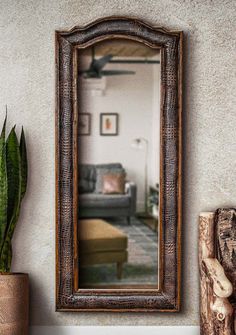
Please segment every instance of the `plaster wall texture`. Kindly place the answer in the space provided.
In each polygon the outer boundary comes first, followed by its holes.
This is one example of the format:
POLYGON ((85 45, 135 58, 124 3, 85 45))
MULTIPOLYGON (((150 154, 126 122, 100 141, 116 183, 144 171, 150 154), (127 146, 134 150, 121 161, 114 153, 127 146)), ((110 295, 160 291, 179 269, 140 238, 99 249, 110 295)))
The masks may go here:
POLYGON ((31 323, 35 325, 198 325, 198 311, 199 292, 198 287, 197 243, 198 215, 200 211, 212 210, 219 206, 235 205, 236 193, 235 181, 236 161, 236 135, 235 56, 236 4, 234 0, 187 0, 132 0, 128 1, 70 0, 11 0, 0 0, 0 98, 1 120, 4 116, 4 107, 7 102, 9 109, 9 123, 23 124, 26 130, 29 155, 29 189, 22 208, 19 224, 14 239, 14 255, 13 270, 29 272, 31 280, 31 323), (56 313, 54 305, 55 275, 54 277, 55 260, 54 165, 54 112, 55 90, 54 29, 69 28, 75 25, 83 25, 98 18, 111 15, 124 15, 138 17, 152 24, 184 31, 184 120, 183 131, 184 135, 183 204, 183 243, 182 312, 178 314, 160 314, 56 313))

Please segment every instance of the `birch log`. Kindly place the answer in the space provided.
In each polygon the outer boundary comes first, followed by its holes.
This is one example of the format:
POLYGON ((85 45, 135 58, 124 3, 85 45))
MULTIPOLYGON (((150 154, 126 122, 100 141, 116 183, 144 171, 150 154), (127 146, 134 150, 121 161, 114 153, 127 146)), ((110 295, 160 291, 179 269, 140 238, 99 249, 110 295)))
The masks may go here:
POLYGON ((200 317, 201 335, 234 335, 233 325, 234 321, 233 313, 233 309, 227 298, 232 294, 232 286, 227 278, 221 265, 215 257, 214 214, 213 212, 200 213, 199 226, 199 259, 200 281, 200 317))

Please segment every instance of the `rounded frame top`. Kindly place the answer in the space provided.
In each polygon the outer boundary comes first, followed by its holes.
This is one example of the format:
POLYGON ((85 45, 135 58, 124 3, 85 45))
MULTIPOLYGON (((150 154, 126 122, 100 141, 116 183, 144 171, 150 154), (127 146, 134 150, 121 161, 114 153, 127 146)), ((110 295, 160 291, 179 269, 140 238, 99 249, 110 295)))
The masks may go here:
POLYGON ((182 36, 182 31, 168 30, 163 27, 157 26, 153 26, 139 19, 132 17, 127 17, 111 16, 109 17, 101 18, 94 21, 83 26, 76 26, 69 29, 61 30, 56 30, 56 37, 64 39, 74 46, 80 47, 82 48, 105 39, 116 38, 123 38, 132 39, 144 43, 153 48, 160 48, 167 44, 177 40, 182 36))
POLYGON ((162 32, 166 34, 175 35, 179 35, 183 33, 182 31, 176 30, 170 30, 166 28, 165 27, 152 25, 148 23, 147 22, 135 17, 112 16, 107 16, 109 17, 100 18, 93 21, 82 26, 78 25, 72 27, 67 29, 59 29, 55 31, 57 34, 64 35, 68 35, 77 31, 83 31, 91 28, 100 24, 101 23, 112 22, 110 21, 117 22, 124 21, 128 22, 132 22, 141 26, 149 28, 149 29, 162 32))

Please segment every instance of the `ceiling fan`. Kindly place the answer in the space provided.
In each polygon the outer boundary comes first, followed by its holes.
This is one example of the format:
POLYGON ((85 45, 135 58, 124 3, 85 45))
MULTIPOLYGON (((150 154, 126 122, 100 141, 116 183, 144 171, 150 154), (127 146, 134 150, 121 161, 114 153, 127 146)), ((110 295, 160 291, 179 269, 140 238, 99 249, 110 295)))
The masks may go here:
POLYGON ((135 72, 134 71, 122 70, 103 70, 103 69, 106 65, 113 57, 113 55, 111 54, 106 55, 98 59, 95 59, 95 49, 93 46, 92 51, 92 59, 89 68, 85 70, 79 71, 79 75, 81 75, 85 78, 102 78, 103 76, 107 76, 126 75, 135 74, 135 72))

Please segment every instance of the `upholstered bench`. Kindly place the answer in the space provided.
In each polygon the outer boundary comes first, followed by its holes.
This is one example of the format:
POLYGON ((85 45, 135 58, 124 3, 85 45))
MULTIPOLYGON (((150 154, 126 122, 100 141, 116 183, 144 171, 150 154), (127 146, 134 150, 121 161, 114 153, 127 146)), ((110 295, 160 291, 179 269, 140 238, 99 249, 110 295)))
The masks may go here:
POLYGON ((113 263, 117 263, 117 278, 121 280, 122 274, 122 267, 124 262, 127 262, 128 256, 127 248, 128 240, 127 236, 122 232, 118 229, 114 227, 106 221, 99 219, 89 219, 85 220, 79 220, 79 261, 81 266, 100 264, 113 263))

